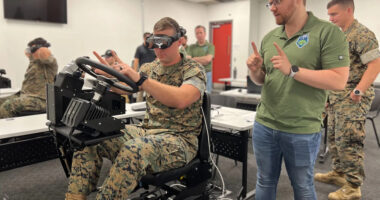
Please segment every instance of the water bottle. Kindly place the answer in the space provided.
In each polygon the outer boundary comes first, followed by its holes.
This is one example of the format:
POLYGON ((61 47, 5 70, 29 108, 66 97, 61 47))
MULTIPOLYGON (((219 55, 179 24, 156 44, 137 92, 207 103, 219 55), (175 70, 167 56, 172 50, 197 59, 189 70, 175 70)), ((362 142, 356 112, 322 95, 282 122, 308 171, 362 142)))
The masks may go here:
POLYGON ((237 76, 237 72, 236 65, 233 70, 233 79, 236 79, 237 76))

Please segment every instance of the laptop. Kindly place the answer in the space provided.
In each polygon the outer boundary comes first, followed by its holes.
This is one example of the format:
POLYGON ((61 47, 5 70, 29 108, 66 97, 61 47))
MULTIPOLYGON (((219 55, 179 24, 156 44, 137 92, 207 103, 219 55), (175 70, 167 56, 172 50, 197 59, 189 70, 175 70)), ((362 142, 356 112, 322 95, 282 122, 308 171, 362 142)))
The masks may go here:
POLYGON ((251 93, 260 94, 261 92, 262 86, 257 85, 251 80, 249 76, 247 76, 247 93, 251 93))

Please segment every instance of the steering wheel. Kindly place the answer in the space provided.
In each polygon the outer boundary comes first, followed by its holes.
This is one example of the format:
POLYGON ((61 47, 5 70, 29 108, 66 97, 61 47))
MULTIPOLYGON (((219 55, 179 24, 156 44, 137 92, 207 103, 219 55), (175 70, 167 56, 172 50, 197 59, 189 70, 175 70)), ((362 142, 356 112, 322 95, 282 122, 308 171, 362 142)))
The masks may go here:
POLYGON ((103 64, 94 61, 84 57, 80 57, 75 60, 75 62, 78 67, 98 80, 101 80, 106 82, 112 86, 127 92, 134 93, 138 92, 139 90, 138 86, 135 85, 137 84, 130 79, 130 78, 111 68, 103 64), (102 75, 99 75, 94 72, 84 65, 88 65, 92 67, 96 68, 105 72, 116 78, 118 80, 127 84, 129 86, 126 86, 113 80, 112 78, 109 78, 102 75))

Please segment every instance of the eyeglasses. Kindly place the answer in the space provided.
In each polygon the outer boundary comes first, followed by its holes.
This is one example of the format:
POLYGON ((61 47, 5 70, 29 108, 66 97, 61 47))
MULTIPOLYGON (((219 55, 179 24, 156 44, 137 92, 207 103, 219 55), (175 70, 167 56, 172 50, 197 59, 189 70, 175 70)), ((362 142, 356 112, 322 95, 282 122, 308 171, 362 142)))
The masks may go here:
POLYGON ((268 2, 265 6, 267 7, 265 8, 271 9, 271 8, 273 5, 276 6, 282 2, 279 0, 273 0, 272 2, 268 2))

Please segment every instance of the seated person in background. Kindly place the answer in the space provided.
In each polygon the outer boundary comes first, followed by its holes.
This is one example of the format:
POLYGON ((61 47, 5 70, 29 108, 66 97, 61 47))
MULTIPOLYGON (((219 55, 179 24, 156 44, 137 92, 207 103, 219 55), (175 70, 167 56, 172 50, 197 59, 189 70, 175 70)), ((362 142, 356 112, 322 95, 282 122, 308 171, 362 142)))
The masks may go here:
MULTIPOLYGON (((116 52, 113 50, 109 50, 111 49, 107 50, 106 51, 102 56, 104 59, 106 63, 106 65, 111 67, 115 69, 121 71, 123 66, 120 65, 116 58, 117 57, 119 59, 117 56, 116 52), (114 55, 116 56, 113 56, 114 55)), ((128 103, 130 103, 130 99, 129 95, 126 94, 126 92, 119 90, 113 91, 116 92, 123 96, 126 100, 125 102, 128 103)), ((101 70, 95 69, 95 71, 96 73, 100 71, 101 70)))
POLYGON ((113 66, 118 64, 118 63, 113 56, 112 52, 114 52, 116 55, 116 52, 112 50, 108 49, 110 50, 106 50, 106 51, 102 56, 105 60, 109 66, 113 66))
POLYGON ((37 38, 28 43, 28 47, 25 51, 25 55, 29 58, 30 62, 25 74, 24 79, 21 90, 17 93, 8 97, 0 98, 0 119, 4 118, 15 117, 20 115, 24 112, 33 111, 46 111, 46 83, 54 83, 54 78, 57 73, 58 68, 56 60, 53 56, 48 48, 50 45, 45 39, 41 38, 37 38))
MULTIPOLYGON (((179 51, 180 41, 182 37, 182 32, 178 24, 174 19, 166 17, 159 20, 154 26, 154 36, 164 38, 173 37, 177 39, 165 49, 153 48, 159 60, 143 65, 140 74, 117 58, 122 67, 121 73, 128 77, 147 93, 147 111, 141 125, 128 125, 121 131, 125 134, 121 137, 105 141, 97 145, 85 147, 82 151, 74 152, 68 189, 66 196, 66 200, 85 199, 88 194, 95 191, 103 161, 103 157, 110 159, 113 164, 102 186, 97 195, 97 199, 125 199, 136 187, 140 179, 148 173, 154 173, 184 166, 196 156, 198 147, 198 141, 197 136, 201 133, 202 117, 201 109, 202 103, 202 96, 205 90, 205 75, 204 68, 194 61, 185 58, 179 51)), ((106 64, 101 56, 94 52, 101 63, 106 64)))

